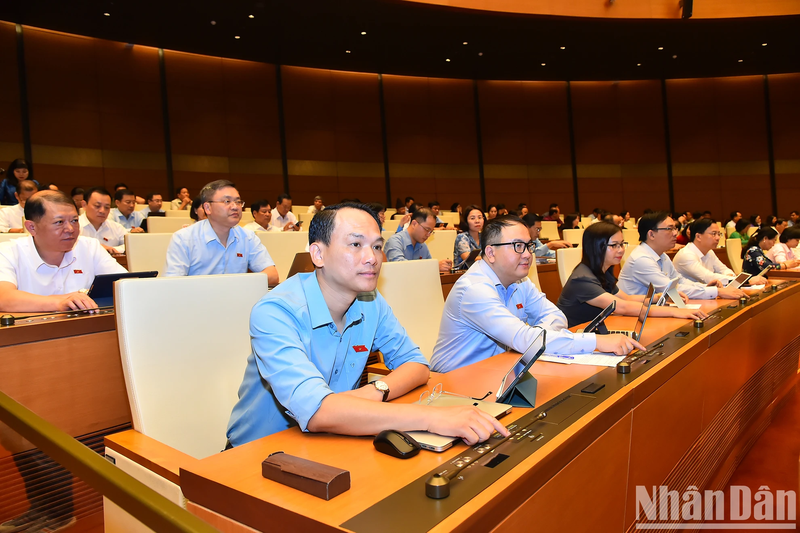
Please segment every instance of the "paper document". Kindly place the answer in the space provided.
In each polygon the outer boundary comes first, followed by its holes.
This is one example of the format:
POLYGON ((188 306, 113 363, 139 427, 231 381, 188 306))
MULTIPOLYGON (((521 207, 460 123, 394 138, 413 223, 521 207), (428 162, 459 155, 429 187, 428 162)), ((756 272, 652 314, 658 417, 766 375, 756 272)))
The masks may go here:
MULTIPOLYGON (((701 308, 701 304, 685 304, 685 308, 688 309, 699 309, 701 308)), ((671 307, 675 307, 677 306, 673 303, 669 303, 669 306, 671 307)))
POLYGON ((614 367, 626 356, 619 356, 613 353, 596 352, 588 354, 558 355, 552 354, 543 354, 538 360, 543 361, 566 364, 574 364, 600 366, 614 367))
POLYGON ((765 287, 766 286, 762 284, 760 285, 752 285, 744 287, 742 287, 743 289, 760 290, 764 289, 765 287))

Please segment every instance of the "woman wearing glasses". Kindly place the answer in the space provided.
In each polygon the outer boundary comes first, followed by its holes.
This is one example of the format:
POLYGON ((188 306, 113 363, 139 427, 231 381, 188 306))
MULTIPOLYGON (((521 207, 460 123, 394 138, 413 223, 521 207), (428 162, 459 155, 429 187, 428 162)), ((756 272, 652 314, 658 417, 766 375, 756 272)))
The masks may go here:
POLYGON ((800 263, 800 261, 793 259, 778 263, 773 261, 765 254, 774 247, 778 235, 777 231, 769 227, 764 227, 755 232, 750 239, 746 247, 743 251, 743 258, 742 271, 753 275, 757 275, 765 268, 769 266, 777 270, 783 270, 797 267, 800 263))
MULTIPOLYGON (((617 279, 613 273, 614 267, 620 263, 628 243, 624 242, 622 232, 618 226, 605 222, 600 222, 589 226, 584 232, 582 243, 582 259, 564 286, 556 306, 567 316, 569 327, 590 321, 604 308, 616 300, 615 315, 638 316, 644 295, 627 295, 617 287, 617 279)), ((653 307, 650 312, 651 316, 670 317, 689 319, 706 317, 703 311, 668 307, 653 307)))
POLYGON ((462 232, 457 235, 454 246, 454 264, 455 268, 460 268, 473 250, 479 250, 480 234, 485 223, 485 218, 482 209, 476 205, 471 205, 463 210, 459 230, 462 232))

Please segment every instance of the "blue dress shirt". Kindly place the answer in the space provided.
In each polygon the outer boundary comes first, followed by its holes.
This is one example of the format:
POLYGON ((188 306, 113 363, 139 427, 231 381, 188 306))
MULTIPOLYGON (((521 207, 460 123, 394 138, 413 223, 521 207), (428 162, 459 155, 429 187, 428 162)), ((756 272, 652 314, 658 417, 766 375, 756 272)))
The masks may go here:
POLYGON ((535 257, 555 258, 556 254, 555 255, 555 250, 551 250, 546 244, 544 244, 537 238, 534 242, 536 246, 534 253, 535 257))
POLYGON ((387 240, 383 249, 389 262, 422 259, 431 259, 432 257, 426 244, 424 243, 419 243, 412 245, 411 237, 407 230, 395 234, 387 240))
POLYGON ((266 268, 275 264, 258 237, 252 232, 237 226, 231 228, 227 241, 227 246, 223 246, 210 224, 208 220, 202 220, 174 233, 168 248, 164 277, 177 276, 246 273, 248 269, 254 272, 261 272, 266 268))
POLYGON ((567 330, 567 320, 564 314, 539 291, 528 278, 512 284, 506 289, 486 261, 478 261, 456 282, 447 298, 441 322, 438 338, 431 361, 431 368, 437 372, 447 372, 512 349, 521 353, 526 350, 539 333, 529 325, 547 329, 546 352, 554 354, 572 354, 593 352, 596 346, 595 334, 575 334, 567 330))
POLYGON ((142 213, 142 211, 133 211, 130 216, 126 217, 122 214, 118 208, 113 208, 110 214, 114 221, 125 227, 129 231, 135 227, 140 227, 145 217, 142 213))
POLYGON ((303 432, 327 395, 357 389, 369 352, 381 350, 386 366, 392 370, 407 362, 419 363, 427 366, 427 361, 396 319, 387 303, 378 292, 372 301, 355 300, 346 313, 342 333, 338 332, 319 286, 316 273, 302 273, 288 279, 261 299, 253 308, 250 321, 250 333, 253 351, 248 358, 244 378, 239 390, 239 400, 233 410, 227 432, 228 438, 233 445, 240 445, 299 424, 303 432))
POLYGON ((631 253, 620 273, 618 287, 625 293, 631 295, 646 295, 650 283, 654 284, 655 292, 663 292, 671 280, 679 276, 678 290, 684 293, 691 299, 713 299, 717 297, 718 291, 716 287, 709 287, 704 284, 688 280, 677 272, 672 262, 666 254, 658 255, 650 246, 643 242, 636 247, 631 253))

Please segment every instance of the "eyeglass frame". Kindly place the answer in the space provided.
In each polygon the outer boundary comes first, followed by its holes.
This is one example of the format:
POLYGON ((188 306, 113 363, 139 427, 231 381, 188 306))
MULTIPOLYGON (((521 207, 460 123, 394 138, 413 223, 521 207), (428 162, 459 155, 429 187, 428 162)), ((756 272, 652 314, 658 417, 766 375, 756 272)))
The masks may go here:
POLYGON ((616 243, 607 243, 607 248, 620 249, 626 250, 629 245, 630 244, 628 242, 622 241, 624 242, 616 243))
POLYGON ((486 246, 499 246, 510 245, 514 247, 514 251, 520 255, 524 253, 526 248, 530 254, 534 254, 536 247, 536 241, 532 241, 524 242, 520 241, 499 243, 493 243, 486 246), (521 251, 517 251, 517 245, 523 245, 524 247, 521 251))
POLYGON ((245 202, 240 199, 236 200, 225 199, 218 201, 211 200, 207 200, 206 203, 218 203, 223 204, 224 207, 229 208, 232 203, 237 207, 244 208, 245 202))
POLYGON ((660 228, 656 227, 657 228, 653 228, 649 231, 656 231, 654 232, 661 231, 672 231, 673 233, 677 233, 681 232, 679 227, 675 225, 676 226, 664 227, 660 228))

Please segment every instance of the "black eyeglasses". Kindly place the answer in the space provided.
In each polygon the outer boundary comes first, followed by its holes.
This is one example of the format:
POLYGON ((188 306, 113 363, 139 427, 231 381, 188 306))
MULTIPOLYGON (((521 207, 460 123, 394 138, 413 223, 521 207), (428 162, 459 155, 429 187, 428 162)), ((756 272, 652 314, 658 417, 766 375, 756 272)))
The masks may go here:
POLYGON ((527 249, 530 253, 534 253, 536 246, 535 241, 524 242, 518 241, 517 242, 495 243, 489 246, 501 246, 508 245, 513 246, 515 253, 522 254, 527 249))

